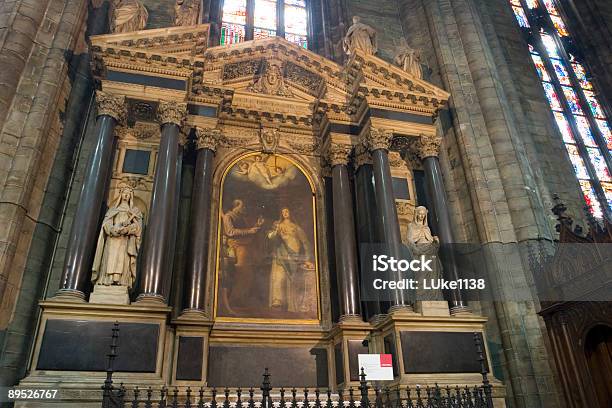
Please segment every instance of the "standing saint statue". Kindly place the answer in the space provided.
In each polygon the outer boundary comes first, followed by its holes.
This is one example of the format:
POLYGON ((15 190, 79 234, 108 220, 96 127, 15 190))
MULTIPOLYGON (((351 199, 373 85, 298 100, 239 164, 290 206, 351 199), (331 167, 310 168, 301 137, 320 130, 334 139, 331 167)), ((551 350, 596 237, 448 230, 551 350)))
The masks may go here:
POLYGON ((175 15, 175 19, 174 26, 190 26, 198 24, 199 20, 200 12, 200 6, 201 0, 176 0, 174 9, 175 15))
MULTIPOLYGON (((433 266, 433 271, 424 271, 418 272, 416 277, 421 283, 423 279, 440 279, 442 266, 438 257, 439 247, 439 240, 437 236, 433 236, 429 227, 427 219, 428 212, 427 208, 423 206, 419 206, 415 210, 414 220, 408 225, 407 242, 409 248, 414 258, 420 257, 422 255, 428 257, 436 257, 435 262, 432 262, 433 266)), ((418 289, 416 294, 417 300, 444 300, 443 293, 439 290, 426 290, 418 289)), ((420 283, 419 288, 424 287, 420 283)))
POLYGON ((292 220, 289 208, 283 208, 280 215, 280 219, 274 222, 271 230, 266 234, 272 245, 272 265, 271 270, 269 304, 271 308, 280 308, 285 309, 289 312, 309 312, 312 301, 308 296, 309 286, 308 277, 313 275, 315 267, 311 260, 311 246, 303 229, 292 220))
POLYGON ((143 216, 139 208, 134 205, 134 191, 132 187, 124 182, 118 185, 118 193, 115 201, 105 215, 98 240, 93 267, 92 281, 95 285, 114 286, 123 286, 131 290, 136 278, 136 262, 141 240, 143 216))
POLYGON ((148 12, 147 10, 140 0, 113 0, 111 11, 110 25, 112 33, 121 33, 137 31, 145 28, 148 18, 148 12))
POLYGON ((396 56, 394 60, 395 64, 401 68, 406 72, 420 79, 424 78, 423 77, 423 70, 421 62, 421 54, 420 50, 415 49, 408 47, 404 47, 396 56))
POLYGON ((360 50, 370 55, 374 55, 377 51, 377 41, 376 30, 370 26, 363 23, 361 23, 361 18, 358 16, 353 16, 353 23, 345 36, 343 42, 343 48, 346 54, 350 55, 354 54, 356 50, 360 50))

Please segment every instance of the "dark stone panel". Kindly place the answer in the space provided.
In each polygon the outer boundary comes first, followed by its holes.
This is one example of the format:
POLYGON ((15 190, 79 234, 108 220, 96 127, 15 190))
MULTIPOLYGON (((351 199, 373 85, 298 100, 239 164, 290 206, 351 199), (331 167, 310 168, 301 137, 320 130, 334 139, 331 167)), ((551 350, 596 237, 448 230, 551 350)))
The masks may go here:
POLYGON ((481 368, 476 351, 473 333, 469 332, 413 332, 407 331, 401 333, 400 340, 401 340, 405 373, 473 373, 480 372, 481 368))
POLYGON ((392 356, 393 373, 394 377, 399 376, 399 369, 397 357, 397 352, 395 344, 394 334, 389 334, 383 339, 384 347, 385 354, 391 354, 392 356))
POLYGON ((148 174, 149 167, 150 157, 151 152, 147 150, 142 150, 126 149, 125 154, 123 165, 123 172, 125 173, 140 174, 144 175, 148 174))
POLYGON ((194 337, 180 336, 179 341, 176 377, 177 380, 190 380, 197 381, 202 380, 203 354, 204 337, 194 337))
POLYGON ((327 387, 329 382, 328 375, 328 367, 327 350, 323 348, 289 347, 245 346, 226 346, 214 345, 209 348, 208 373, 208 385, 219 387, 257 387, 261 386, 263 370, 268 367, 271 377, 271 382, 274 387, 327 387))
POLYGON ((392 178, 394 197, 396 199, 409 200, 410 198, 408 182, 405 178, 398 178, 394 177, 392 178))
POLYGON ((217 108, 215 107, 190 104, 188 106, 188 110, 189 114, 194 115, 209 117, 216 117, 217 115, 217 108))
POLYGON ((359 340, 348 340, 349 365, 350 377, 350 381, 359 381, 360 368, 358 361, 358 354, 368 354, 369 352, 368 347, 363 345, 363 341, 359 340))
POLYGON ((388 119, 409 122, 424 124, 433 124, 433 118, 429 116, 418 115, 414 114, 378 109, 370 108, 370 115, 373 117, 383 118, 388 119))
POLYGON ((330 130, 331 132, 347 134, 354 135, 359 135, 359 134, 361 130, 360 126, 354 125, 340 124, 336 123, 332 123, 330 126, 330 130))
POLYGON ((334 345, 334 354, 335 372, 336 384, 338 385, 343 383, 345 379, 344 376, 343 355, 342 350, 342 344, 341 342, 334 345))
MULTIPOLYGON (((111 341, 113 322, 108 322, 77 320, 48 320, 43 337, 37 367, 40 370, 91 371, 104 371, 111 341)), ((143 323, 119 323, 118 356, 114 365, 115 371, 126 372, 155 372, 160 325, 143 323)))
POLYGON ((108 71, 106 79, 112 81, 157 87, 162 88, 181 90, 186 90, 186 81, 168 78, 156 77, 145 75, 113 71, 108 71))

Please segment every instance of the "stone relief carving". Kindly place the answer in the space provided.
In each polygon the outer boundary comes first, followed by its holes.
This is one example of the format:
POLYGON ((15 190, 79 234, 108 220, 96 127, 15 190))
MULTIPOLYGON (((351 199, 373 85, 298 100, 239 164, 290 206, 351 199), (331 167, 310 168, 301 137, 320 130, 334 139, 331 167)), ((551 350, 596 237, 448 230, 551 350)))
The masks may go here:
POLYGON ((222 76, 223 80, 230 80, 242 77, 251 76, 255 75, 262 64, 262 59, 256 59, 254 60, 243 61, 232 63, 226 64, 223 68, 223 74, 222 76))
POLYGON ((187 112, 187 104, 170 101, 161 101, 158 110, 158 120, 160 124, 172 123, 178 126, 182 126, 184 120, 187 112))
POLYGON ((393 137, 393 133, 389 130, 378 128, 371 128, 366 136, 365 142, 367 145, 370 151, 372 151, 380 149, 389 150, 393 137))
MULTIPOLYGON (((415 208, 414 220, 408 225, 407 244, 414 258, 423 255, 427 257, 436 257, 436 261, 431 271, 421 271, 422 276, 417 276, 417 279, 438 279, 441 275, 442 266, 440 261, 437 257, 439 249, 439 240, 437 236, 433 236, 427 222, 428 209, 422 206, 415 208)), ((445 300, 440 290, 424 290, 422 291, 417 291, 417 300, 445 300)))
POLYGON ((174 8, 175 17, 174 26, 190 26, 198 24, 199 20, 201 0, 176 0, 174 8))
POLYGON ((263 72, 259 79, 257 79, 255 83, 248 88, 250 92, 272 95, 284 96, 291 97, 293 94, 290 89, 286 86, 283 75, 282 65, 282 61, 278 60, 272 59, 267 61, 263 72))
POLYGON ((196 127, 196 145, 197 149, 209 149, 215 152, 222 138, 221 130, 217 129, 206 128, 202 128, 196 127))
POLYGON ((285 72, 287 80, 289 80, 302 86, 314 95, 317 95, 321 85, 324 81, 322 77, 298 65, 291 62, 287 62, 285 68, 285 72))
POLYGON ((117 122, 122 122, 125 117, 125 97, 111 94, 100 91, 96 91, 96 100, 98 111, 98 115, 105 115, 113 117, 117 122))
POLYGON ((340 143, 333 143, 333 142, 329 145, 328 152, 328 160, 331 166, 342 165, 347 165, 348 163, 350 154, 352 149, 351 145, 340 143))
POLYGON ((262 150, 266 153, 274 153, 279 143, 280 137, 280 133, 278 128, 267 128, 261 127, 259 134, 259 138, 262 146, 262 150))
POLYGON ((155 124, 143 123, 137 123, 132 127, 126 126, 118 127, 116 131, 117 135, 120 139, 133 138, 140 140, 145 140, 153 138, 160 138, 160 131, 159 126, 155 124))
POLYGON ((438 136, 433 136, 421 135, 419 140, 418 149, 421 159, 424 159, 428 157, 437 157, 439 154, 440 146, 442 142, 442 138, 438 136))
POLYGON ((408 47, 404 47, 395 57, 394 62, 403 70, 408 73, 420 79, 424 78, 423 77, 423 70, 421 62, 421 51, 419 50, 408 47))
POLYGON ((356 50, 362 51, 369 55, 374 55, 377 51, 377 37, 376 30, 370 26, 361 22, 361 18, 358 16, 353 16, 353 23, 345 35, 343 42, 343 46, 344 52, 348 55, 354 54, 356 50))
POLYGON ((113 0, 110 12, 110 25, 112 33, 121 33, 137 31, 145 28, 149 17, 147 9, 140 0, 113 0))
POLYGON ((95 285, 114 286, 121 286, 131 289, 135 281, 136 273, 137 257, 141 240, 143 217, 141 210, 134 205, 134 189, 130 184, 123 182, 118 185, 117 195, 114 202, 106 213, 104 218, 97 245, 92 272, 92 281, 95 285))

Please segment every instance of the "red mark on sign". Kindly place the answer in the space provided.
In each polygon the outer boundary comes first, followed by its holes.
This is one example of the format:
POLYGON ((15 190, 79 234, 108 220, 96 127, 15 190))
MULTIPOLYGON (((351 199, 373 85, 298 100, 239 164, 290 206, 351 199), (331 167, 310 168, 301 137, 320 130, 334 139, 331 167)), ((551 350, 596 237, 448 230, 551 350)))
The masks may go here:
POLYGON ((392 367, 392 355, 390 354, 381 354, 380 357, 380 363, 381 367, 392 367))

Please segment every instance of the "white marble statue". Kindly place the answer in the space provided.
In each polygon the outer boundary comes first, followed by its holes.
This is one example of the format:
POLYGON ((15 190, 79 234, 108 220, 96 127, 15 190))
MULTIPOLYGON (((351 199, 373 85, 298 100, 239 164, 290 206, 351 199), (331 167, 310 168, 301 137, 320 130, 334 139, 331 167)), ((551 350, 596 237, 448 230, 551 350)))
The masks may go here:
POLYGON ((360 16, 353 16, 353 23, 345 35, 343 42, 343 48, 346 54, 351 55, 357 50, 361 50, 367 54, 372 55, 377 52, 377 39, 376 30, 370 26, 361 22, 360 16))
POLYGON ((148 12, 146 8, 140 0, 113 0, 110 12, 111 14, 110 25, 112 33, 121 33, 137 31, 145 28, 148 20, 148 12))
MULTIPOLYGON (((433 271, 423 271, 417 274, 416 278, 421 281, 424 279, 440 279, 442 267, 438 257, 439 247, 439 240, 437 236, 433 236, 427 222, 428 211, 424 206, 420 206, 415 209, 414 219, 408 226, 407 243, 413 257, 416 258, 422 255, 428 257, 436 257, 436 261, 432 263, 433 267, 433 271)), ((416 295, 418 301, 445 300, 440 290, 424 290, 418 289, 416 295)), ((420 288, 424 285, 419 285, 420 288)))
POLYGON ((423 70, 421 62, 421 54, 420 50, 414 49, 409 47, 405 47, 397 54, 394 60, 395 64, 401 68, 406 72, 420 79, 424 78, 423 77, 423 70))
POLYGON ((118 187, 118 193, 115 201, 105 214, 98 240, 92 274, 92 281, 95 285, 114 286, 123 286, 130 290, 135 282, 136 274, 136 262, 141 240, 143 216, 139 208, 134 205, 134 189, 126 183, 121 183, 118 187))

